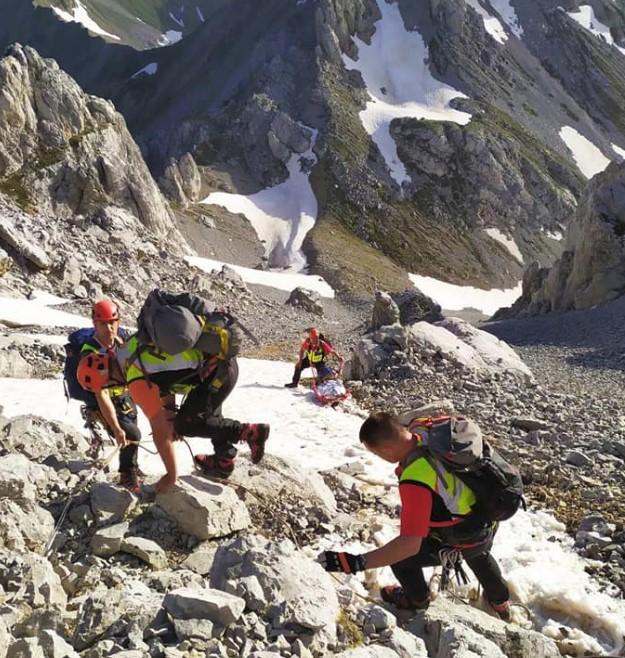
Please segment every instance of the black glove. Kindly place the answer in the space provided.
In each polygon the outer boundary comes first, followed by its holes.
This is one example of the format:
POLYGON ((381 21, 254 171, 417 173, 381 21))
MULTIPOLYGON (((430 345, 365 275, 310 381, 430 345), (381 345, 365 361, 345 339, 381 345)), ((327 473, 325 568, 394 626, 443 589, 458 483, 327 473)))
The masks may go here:
POLYGON ((366 559, 364 555, 355 555, 347 552, 325 551, 318 556, 318 560, 326 571, 331 572, 342 572, 348 574, 352 574, 366 569, 366 559))

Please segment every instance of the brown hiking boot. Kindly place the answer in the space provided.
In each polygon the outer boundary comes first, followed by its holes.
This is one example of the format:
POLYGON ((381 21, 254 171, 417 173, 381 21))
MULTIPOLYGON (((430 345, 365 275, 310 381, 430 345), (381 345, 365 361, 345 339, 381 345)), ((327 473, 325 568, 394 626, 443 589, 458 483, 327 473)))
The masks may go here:
POLYGON ((511 620, 511 608, 510 601, 508 600, 501 603, 497 604, 489 602, 489 604, 493 610, 503 621, 510 622, 511 620))
POLYGON ((196 467, 205 475, 209 477, 214 477, 226 479, 231 475, 234 469, 234 459, 230 458, 217 458, 216 455, 203 454, 199 454, 194 457, 196 467))
POLYGON ((139 495, 141 491, 141 482, 138 477, 137 469, 132 469, 120 472, 119 484, 126 489, 135 495, 139 495))
POLYGON ((269 436, 270 428, 269 424, 256 423, 258 424, 246 424, 240 435, 240 440, 248 443, 251 453, 251 461, 255 464, 259 463, 263 458, 265 450, 265 444, 269 436))
POLYGON ((411 600, 401 586, 394 585, 383 587, 380 592, 382 598, 385 602, 390 603, 401 609, 408 610, 424 610, 429 606, 431 599, 429 594, 427 598, 422 601, 415 601, 411 600))

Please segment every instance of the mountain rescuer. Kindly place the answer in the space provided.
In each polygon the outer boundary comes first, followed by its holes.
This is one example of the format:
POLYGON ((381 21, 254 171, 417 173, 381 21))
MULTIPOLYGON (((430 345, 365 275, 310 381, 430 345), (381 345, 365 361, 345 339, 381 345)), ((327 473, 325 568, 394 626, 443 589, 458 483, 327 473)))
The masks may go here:
MULTIPOLYGON (((102 421, 108 431, 115 439, 120 448, 119 470, 120 476, 120 484, 134 493, 138 493, 140 485, 138 478, 137 455, 139 445, 127 441, 140 442, 141 435, 137 423, 137 408, 130 397, 125 383, 120 383, 94 391, 97 408, 87 404, 86 414, 93 418, 99 416, 98 420, 102 421)), ((92 337, 86 339, 80 350, 81 363, 91 355, 103 355, 116 352, 122 345, 128 336, 124 329, 120 329, 120 319, 118 307, 113 301, 105 299, 95 303, 92 308, 92 319, 95 331, 92 337)))
POLYGON ((284 386, 288 388, 295 388, 298 384, 303 370, 310 367, 314 367, 317 372, 317 376, 320 380, 332 375, 334 370, 327 364, 328 357, 335 356, 339 361, 339 373, 342 368, 344 360, 342 356, 337 353, 331 345, 316 328, 312 327, 307 330, 308 336, 303 341, 300 348, 298 360, 296 364, 292 380, 284 386))
POLYGON ((475 494, 459 477, 441 467, 431 455, 423 452, 421 435, 400 423, 397 417, 381 412, 369 417, 360 428, 360 440, 369 451, 386 461, 397 464, 401 505, 400 535, 380 548, 361 555, 343 552, 325 551, 318 557, 327 571, 350 573, 390 565, 401 586, 383 587, 381 594, 384 600, 404 609, 424 609, 430 604, 430 591, 423 574, 423 568, 441 564, 455 566, 457 574, 461 569, 459 556, 464 558, 482 586, 489 604, 502 619, 510 620, 509 590, 497 563, 490 553, 497 524, 488 522, 472 509, 477 500, 475 494))
POLYGON ((210 310, 203 299, 187 294, 175 295, 155 289, 146 299, 138 320, 139 330, 114 357, 109 353, 81 361, 78 374, 81 385, 88 390, 100 390, 114 382, 126 382, 131 396, 150 421, 154 441, 167 471, 156 485, 157 492, 165 492, 173 486, 177 478, 177 465, 173 442, 178 436, 193 436, 211 438, 215 453, 195 455, 196 466, 209 476, 228 477, 234 470, 235 444, 241 441, 248 442, 254 464, 262 459, 270 428, 267 424, 246 424, 222 416, 222 405, 235 386, 238 376, 237 354, 240 346, 240 334, 227 313, 210 310), (187 396, 178 410, 175 404, 175 394, 187 396))

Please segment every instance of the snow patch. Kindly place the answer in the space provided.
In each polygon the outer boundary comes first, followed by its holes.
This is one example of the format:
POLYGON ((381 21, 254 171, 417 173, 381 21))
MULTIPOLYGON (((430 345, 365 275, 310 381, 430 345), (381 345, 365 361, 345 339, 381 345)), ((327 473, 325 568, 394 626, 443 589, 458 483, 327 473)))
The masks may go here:
POLYGON ((488 228, 483 230, 489 237, 503 245, 516 260, 520 263, 524 262, 523 256, 519 248, 514 239, 506 237, 498 228, 488 228))
POLYGON ((543 229, 542 230, 542 231, 547 238, 557 241, 562 241, 564 238, 564 233, 561 231, 550 231, 543 229))
POLYGON ((174 12, 169 12, 169 17, 179 26, 183 28, 185 27, 183 19, 183 17, 184 5, 181 9, 181 13, 180 18, 176 17, 173 13, 174 12))
POLYGON ((320 276, 310 275, 289 271, 261 270, 228 264, 221 261, 206 258, 189 256, 185 258, 188 263, 208 273, 221 270, 224 265, 228 265, 240 275, 246 283, 266 286, 290 292, 298 286, 318 292, 322 296, 328 298, 334 298, 335 292, 320 276))
POLYGON ((581 5, 576 12, 567 12, 568 16, 574 20, 585 29, 589 31, 594 35, 603 39, 609 45, 615 46, 622 54, 625 54, 625 48, 619 46, 615 43, 609 27, 598 20, 591 5, 581 5))
POLYGON ((586 178, 591 178, 598 173, 602 172, 611 162, 601 151, 598 147, 571 126, 563 126, 558 134, 571 152, 578 168, 586 178))
POLYGON ((499 20, 491 14, 479 4, 479 0, 465 0, 466 4, 475 10, 482 19, 487 33, 496 41, 501 44, 503 44, 507 41, 508 37, 503 26, 499 20))
POLYGON ((358 48, 358 59, 356 63, 344 54, 343 61, 347 69, 360 71, 369 96, 366 108, 359 115, 365 129, 376 144, 390 169, 391 175, 399 185, 410 180, 404 165, 399 158, 395 142, 390 132, 390 122, 396 118, 412 118, 442 121, 450 121, 463 125, 471 120, 470 114, 452 109, 449 104, 453 98, 467 98, 464 94, 450 86, 437 80, 431 75, 428 63, 429 53, 421 35, 416 31, 406 30, 398 5, 378 2, 382 17, 375 25, 376 30, 369 45, 354 36, 354 41, 358 48))
POLYGON ((75 22, 80 24, 92 33, 118 41, 120 40, 120 37, 106 31, 97 24, 89 15, 86 9, 79 0, 75 0, 76 4, 73 9, 73 13, 68 12, 53 6, 51 8, 58 17, 65 22, 75 22))
POLYGON ((35 325, 52 327, 56 326, 65 327, 77 327, 92 326, 89 318, 50 308, 51 305, 61 304, 67 301, 40 291, 39 295, 34 295, 32 299, 0 297, 0 321, 10 326, 22 326, 35 325))
POLYGON ((296 271, 304 271, 307 265, 306 258, 301 249, 305 236, 315 223, 318 210, 317 201, 309 181, 309 174, 302 170, 301 159, 317 161, 312 149, 318 132, 312 131, 311 147, 303 154, 293 154, 287 166, 289 174, 287 180, 271 188, 267 188, 249 196, 220 192, 212 193, 201 202, 222 206, 230 212, 243 214, 251 223, 259 238, 264 244, 269 263, 273 267, 288 267, 296 271))
POLYGON ((624 149, 613 143, 611 143, 611 146, 615 153, 617 153, 621 158, 625 158, 625 149, 624 149))
POLYGON ((491 316, 500 308, 512 305, 522 293, 522 285, 521 281, 514 288, 506 289, 482 289, 469 286, 461 286, 452 284, 429 277, 409 273, 410 280, 419 290, 430 297, 444 309, 450 311, 471 308, 479 310, 486 315, 491 316))
POLYGON ((158 63, 153 62, 146 65, 146 66, 139 70, 130 77, 133 79, 143 74, 152 75, 156 74, 158 70, 158 63))
POLYGON ((171 45, 176 43, 181 40, 183 36, 181 31, 169 30, 160 36, 158 41, 159 45, 164 46, 171 45))
POLYGON ((504 21, 513 33, 519 38, 523 37, 524 32, 519 19, 514 9, 510 3, 510 0, 489 0, 492 7, 504 21))
POLYGON ((198 16, 199 19, 202 23, 205 22, 205 19, 201 9, 199 6, 196 6, 196 12, 198 16))

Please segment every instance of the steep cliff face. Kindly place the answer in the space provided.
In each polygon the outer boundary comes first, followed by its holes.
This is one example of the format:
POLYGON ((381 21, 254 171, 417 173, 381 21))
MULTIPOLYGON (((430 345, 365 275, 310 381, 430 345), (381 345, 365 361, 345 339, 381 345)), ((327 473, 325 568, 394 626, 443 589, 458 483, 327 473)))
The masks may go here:
POLYGON ((520 315, 588 308, 615 299, 625 293, 625 164, 612 164, 606 171, 593 179, 583 197, 567 231, 565 251, 552 268, 540 268, 535 265, 528 269, 524 278, 522 296, 511 309, 504 312, 499 316, 520 315))
POLYGON ((76 83, 51 60, 44 60, 32 49, 14 45, 0 62, 0 190, 9 196, 24 210, 36 209, 42 212, 67 217, 77 214, 92 215, 112 206, 125 210, 136 217, 140 223, 158 235, 165 236, 174 230, 173 220, 167 203, 153 180, 138 148, 127 129, 123 118, 108 101, 85 94, 76 83))

